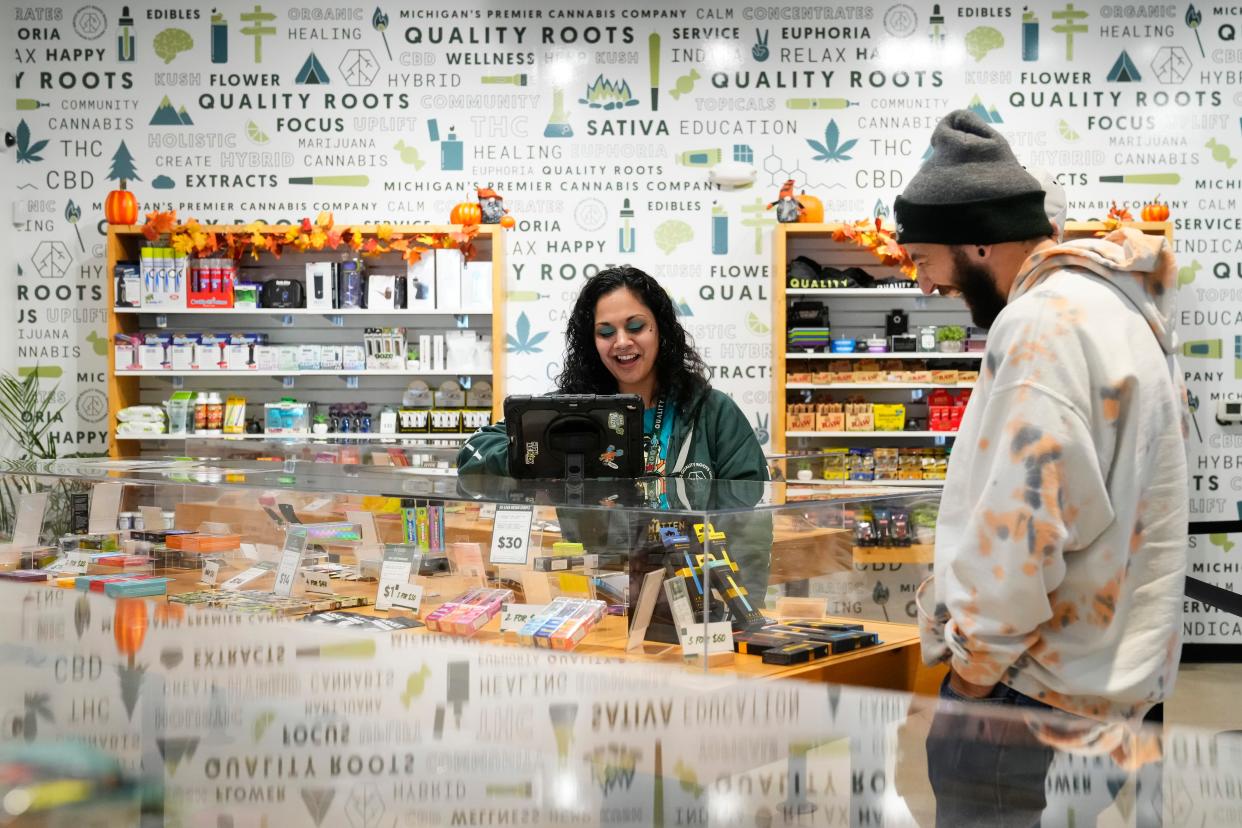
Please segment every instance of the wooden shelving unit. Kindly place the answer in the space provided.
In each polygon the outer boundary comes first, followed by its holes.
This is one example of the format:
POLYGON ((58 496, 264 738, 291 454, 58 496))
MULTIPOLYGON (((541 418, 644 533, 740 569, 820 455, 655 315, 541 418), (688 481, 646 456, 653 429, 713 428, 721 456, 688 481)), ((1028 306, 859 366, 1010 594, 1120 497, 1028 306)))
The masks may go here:
MULTIPOLYGON (((790 440, 799 441, 798 449, 812 449, 825 440, 869 441, 879 445, 892 438, 906 443, 917 438, 953 438, 954 432, 911 431, 903 432, 793 432, 786 429, 786 406, 790 393, 822 390, 847 393, 854 391, 888 394, 884 401, 908 403, 923 390, 973 388, 973 382, 953 385, 930 383, 790 383, 786 381, 788 360, 856 360, 860 359, 977 362, 983 359, 983 352, 940 353, 934 352, 863 354, 804 353, 790 354, 787 350, 787 303, 794 298, 833 300, 830 323, 833 334, 854 329, 883 330, 882 314, 893 308, 902 308, 909 314, 911 333, 922 324, 953 324, 970 326, 968 309, 960 299, 934 294, 926 297, 917 287, 904 288, 788 289, 785 281, 789 261, 804 254, 821 264, 842 268, 859 267, 878 279, 902 275, 896 267, 883 267, 869 251, 833 240, 831 224, 780 224, 774 229, 772 280, 772 454, 786 454, 790 440), (900 399, 892 392, 905 392, 906 399, 900 399)), ((1090 238, 1109 229, 1104 222, 1072 222, 1067 222, 1065 239, 1090 238)), ((1125 225, 1153 235, 1164 235, 1172 243, 1172 224, 1168 222, 1131 222, 1125 225)))
MULTIPOLYGON (((139 251, 147 242, 139 226, 110 226, 107 237, 108 311, 108 345, 109 456, 139 456, 144 444, 187 439, 162 435, 117 439, 115 433, 117 411, 132 405, 161 403, 177 387, 241 393, 258 406, 290 392, 316 402, 356 402, 397 405, 408 381, 425 377, 433 390, 439 384, 433 380, 455 377, 490 380, 493 391, 492 419, 499 420, 503 411, 505 364, 505 261, 504 230, 497 225, 481 225, 473 243, 478 260, 491 261, 493 302, 490 312, 460 309, 413 310, 335 309, 261 309, 115 308, 115 264, 139 259, 139 251), (363 327, 410 327, 412 335, 469 327, 491 336, 492 356, 490 371, 465 370, 429 371, 369 370, 349 371, 221 371, 117 370, 113 345, 115 334, 157 330, 258 330, 268 332, 277 344, 336 343, 360 344, 363 327), (227 381, 225 388, 204 383, 227 381), (281 378, 294 384, 293 390, 282 385, 281 378)), ((306 261, 344 261, 355 256, 350 248, 298 253, 290 249, 278 260, 263 252, 257 261, 246 257, 241 261, 244 280, 258 281, 275 276, 302 279, 306 261)), ((376 272, 404 273, 405 266, 399 252, 366 257, 367 267, 376 272)), ((444 234, 461 231, 455 225, 399 225, 392 228, 402 234, 444 234)), ((242 226, 206 226, 205 232, 244 232, 242 226)), ((366 237, 376 235, 376 225, 353 226, 366 237)), ((348 434, 349 439, 381 439, 381 435, 348 434)), ((288 228, 276 225, 265 232, 284 233, 288 228)), ((382 435, 393 440, 405 435, 382 435)))

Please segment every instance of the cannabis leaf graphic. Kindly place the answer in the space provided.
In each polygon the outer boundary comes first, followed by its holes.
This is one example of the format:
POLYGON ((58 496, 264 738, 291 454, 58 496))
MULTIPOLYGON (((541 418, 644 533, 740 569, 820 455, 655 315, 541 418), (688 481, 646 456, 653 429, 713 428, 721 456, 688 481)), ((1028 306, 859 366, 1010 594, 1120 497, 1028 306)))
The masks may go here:
POLYGON ((19 124, 16 131, 17 145, 17 163, 29 163, 38 162, 43 160, 42 156, 38 154, 47 146, 49 140, 42 140, 30 145, 30 129, 24 119, 19 124))
POLYGON ((507 352, 512 353, 537 353, 543 350, 538 346, 547 336, 549 332, 541 332, 531 336, 530 322, 524 312, 519 315, 516 325, 517 338, 511 334, 507 334, 507 352))
POLYGON ((853 159, 847 154, 857 143, 857 139, 851 139, 839 145, 839 130, 833 118, 826 129, 824 134, 825 140, 824 144, 807 138, 807 142, 818 154, 812 159, 818 161, 848 161, 853 159))

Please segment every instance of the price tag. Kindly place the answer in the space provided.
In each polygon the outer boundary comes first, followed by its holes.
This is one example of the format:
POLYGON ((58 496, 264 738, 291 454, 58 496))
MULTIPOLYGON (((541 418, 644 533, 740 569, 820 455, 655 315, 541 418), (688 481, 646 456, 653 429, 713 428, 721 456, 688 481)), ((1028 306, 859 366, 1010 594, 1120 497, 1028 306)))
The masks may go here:
POLYGON ((501 632, 517 631, 534 617, 544 611, 547 605, 511 603, 504 606, 500 628, 501 632))
POLYGON ((91 494, 90 507, 88 523, 88 534, 102 534, 118 531, 118 518, 123 488, 123 483, 101 483, 95 485, 91 494))
POLYGON ((407 609, 416 614, 418 613, 424 590, 421 584, 397 584, 397 590, 391 601, 393 606, 407 609))
POLYGON ((275 565, 269 562, 261 562, 254 566, 238 574, 221 585, 221 589, 228 591, 235 591, 247 584, 273 571, 275 565))
POLYGON ((303 575, 305 583, 305 589, 307 593, 333 595, 334 591, 332 586, 330 577, 324 573, 319 573, 303 570, 303 575))
POLYGON ((626 647, 627 651, 642 647, 658 597, 664 572, 662 568, 646 573, 640 591, 626 647))
POLYGON ((214 560, 209 560, 204 563, 200 583, 214 586, 217 582, 219 571, 221 565, 220 561, 214 560))
POLYGON ((162 531, 165 529, 163 512, 159 507, 143 506, 138 509, 142 517, 145 531, 162 531))
POLYGON ((533 506, 518 504, 498 504, 493 524, 493 533, 491 542, 490 559, 492 563, 497 563, 525 565, 528 557, 528 549, 533 517, 533 506))
POLYGON ((421 556, 412 544, 391 544, 385 546, 384 556, 380 569, 380 577, 375 605, 375 609, 385 611, 391 608, 400 588, 407 586, 412 572, 421 560, 421 556))
POLYGON ((242 552, 243 556, 250 560, 258 560, 259 554, 256 545, 253 543, 242 542, 240 545, 240 551, 242 552))
POLYGON ((664 581, 664 587, 673 617, 675 630, 684 649, 686 645, 686 635, 698 624, 689 597, 684 578, 674 577, 664 581))
POLYGON ((276 583, 273 591, 278 595, 285 597, 291 596, 297 572, 301 569, 303 557, 307 543, 307 537, 304 529, 291 527, 286 532, 286 538, 277 570, 276 583))
POLYGON ((728 621, 707 623, 705 631, 703 625, 696 625, 682 637, 682 648, 684 657, 694 657, 704 655, 706 643, 706 654, 710 656, 719 653, 733 653, 732 623, 728 621))
POLYGON ((66 564, 63 571, 83 575, 87 574, 91 559, 89 553, 78 551, 71 551, 67 553, 66 564))

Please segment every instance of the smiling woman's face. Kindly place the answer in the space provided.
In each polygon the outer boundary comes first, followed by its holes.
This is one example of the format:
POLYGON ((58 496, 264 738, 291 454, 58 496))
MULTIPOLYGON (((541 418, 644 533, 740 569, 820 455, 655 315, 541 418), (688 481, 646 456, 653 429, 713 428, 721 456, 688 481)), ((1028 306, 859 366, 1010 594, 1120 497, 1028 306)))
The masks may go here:
POLYGON ((659 335, 654 315, 635 293, 627 288, 619 288, 601 297, 597 302, 594 314, 594 332, 596 348, 601 360, 607 369, 616 379, 620 393, 636 393, 642 395, 646 404, 650 407, 655 389, 655 362, 659 348, 659 335))

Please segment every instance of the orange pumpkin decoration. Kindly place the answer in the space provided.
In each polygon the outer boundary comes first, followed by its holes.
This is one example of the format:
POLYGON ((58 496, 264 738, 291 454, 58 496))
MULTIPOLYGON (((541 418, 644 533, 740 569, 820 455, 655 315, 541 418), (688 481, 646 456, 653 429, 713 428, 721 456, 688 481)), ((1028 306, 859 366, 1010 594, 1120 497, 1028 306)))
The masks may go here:
POLYGON ((506 215, 501 218, 499 224, 505 229, 512 229, 516 223, 515 219, 512 216, 506 215))
POLYGON ((478 203, 474 202, 461 202, 454 206, 450 214, 450 223, 460 225, 470 225, 479 224, 482 218, 481 209, 478 203))
POLYGON ((1140 214, 1143 221, 1152 222, 1163 222, 1169 219, 1170 212, 1168 204, 1160 201, 1159 196, 1151 202, 1142 206, 1140 214))
POLYGON ((119 189, 111 191, 106 198, 104 207, 105 217, 110 224, 117 225, 132 225, 136 223, 138 215, 138 205, 135 195, 126 189, 126 179, 120 179, 119 189))
POLYGON ((816 196, 807 194, 804 192, 796 197, 802 208, 800 214, 799 223, 824 223, 825 207, 822 201, 816 196))

